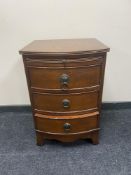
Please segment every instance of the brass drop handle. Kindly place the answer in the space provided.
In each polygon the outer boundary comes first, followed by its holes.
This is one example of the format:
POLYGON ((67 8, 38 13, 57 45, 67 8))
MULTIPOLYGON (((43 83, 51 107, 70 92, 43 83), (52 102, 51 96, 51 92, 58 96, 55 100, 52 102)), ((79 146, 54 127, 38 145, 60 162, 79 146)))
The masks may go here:
POLYGON ((61 102, 63 102, 63 107, 65 108, 69 108, 70 106, 70 101, 67 99, 65 99, 61 102))
POLYGON ((63 73, 60 77, 60 82, 62 85, 67 87, 69 82, 69 76, 68 75, 64 73, 64 75, 63 73))
POLYGON ((71 124, 69 123, 65 123, 63 127, 65 128, 63 129, 67 132, 70 131, 71 127, 71 124))

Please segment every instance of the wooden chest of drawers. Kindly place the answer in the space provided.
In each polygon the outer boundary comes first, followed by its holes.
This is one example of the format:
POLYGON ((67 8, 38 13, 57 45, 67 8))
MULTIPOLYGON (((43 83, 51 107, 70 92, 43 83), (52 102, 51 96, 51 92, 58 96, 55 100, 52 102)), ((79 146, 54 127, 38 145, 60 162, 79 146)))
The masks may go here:
POLYGON ((65 142, 69 142, 74 141, 78 139, 85 138, 90 138, 95 145, 99 142, 98 134, 99 136, 99 123, 100 113, 102 94, 104 74, 105 65, 106 61, 106 54, 109 50, 109 48, 97 40, 95 39, 66 39, 64 40, 45 40, 35 41, 28 45, 19 52, 23 57, 24 64, 27 80, 31 103, 35 126, 37 142, 37 145, 42 145, 45 139, 54 139, 59 140, 65 142))

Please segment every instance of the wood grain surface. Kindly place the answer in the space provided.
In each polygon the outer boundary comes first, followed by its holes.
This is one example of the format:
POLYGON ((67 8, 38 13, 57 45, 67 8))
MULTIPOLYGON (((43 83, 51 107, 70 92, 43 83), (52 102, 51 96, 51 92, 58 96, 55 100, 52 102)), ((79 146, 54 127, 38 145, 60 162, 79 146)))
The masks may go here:
POLYGON ((32 109, 36 133, 36 137, 37 145, 43 145, 45 139, 56 139, 65 142, 70 142, 75 140, 80 139, 90 138, 94 144, 99 144, 99 127, 101 107, 102 93, 103 89, 104 75, 106 59, 106 54, 109 50, 109 48, 99 41, 95 39, 62 39, 60 40, 48 40, 34 41, 30 44, 23 48, 20 52, 22 55, 24 64, 28 87, 32 109))

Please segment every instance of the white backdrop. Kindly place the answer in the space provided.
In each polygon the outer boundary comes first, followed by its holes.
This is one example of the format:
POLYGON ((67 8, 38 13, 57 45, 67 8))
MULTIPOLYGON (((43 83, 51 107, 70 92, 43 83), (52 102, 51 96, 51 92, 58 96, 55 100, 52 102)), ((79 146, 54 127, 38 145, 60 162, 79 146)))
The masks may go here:
POLYGON ((111 48, 111 52, 108 55, 105 78, 103 100, 107 102, 118 101, 131 101, 131 0, 57 0, 0 0, 0 105, 10 105, 29 104, 29 100, 22 59, 18 52, 21 48, 33 40, 43 39, 72 38, 83 38, 94 37, 99 39, 111 48))

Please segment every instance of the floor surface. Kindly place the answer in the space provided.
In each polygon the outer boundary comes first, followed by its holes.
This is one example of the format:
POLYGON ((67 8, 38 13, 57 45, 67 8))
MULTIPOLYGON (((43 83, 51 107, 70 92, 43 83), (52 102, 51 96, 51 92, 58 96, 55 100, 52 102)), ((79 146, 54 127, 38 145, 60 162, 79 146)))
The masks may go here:
POLYGON ((44 146, 40 147, 36 146, 35 141, 35 136, 33 123, 32 116, 30 112, 22 112, 24 113, 16 112, 17 113, 10 112, 6 112, 0 113, 0 175, 131 175, 131 109, 124 109, 119 110, 108 110, 102 111, 101 122, 100 141, 100 145, 92 145, 89 141, 83 140, 78 141, 74 143, 68 144, 62 144, 61 142, 53 141, 46 141, 44 146))

